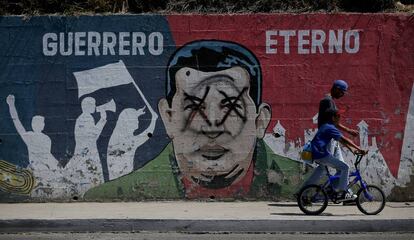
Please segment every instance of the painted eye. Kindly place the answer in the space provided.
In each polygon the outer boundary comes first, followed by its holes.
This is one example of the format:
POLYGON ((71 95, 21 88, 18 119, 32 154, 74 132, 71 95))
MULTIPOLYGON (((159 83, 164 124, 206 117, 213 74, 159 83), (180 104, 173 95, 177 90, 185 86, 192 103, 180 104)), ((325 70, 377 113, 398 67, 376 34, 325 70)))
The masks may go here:
POLYGON ((241 105, 237 103, 230 103, 222 105, 222 108, 230 108, 235 107, 233 108, 243 109, 241 105))
POLYGON ((185 105, 184 110, 190 110, 194 111, 201 110, 205 110, 205 106, 203 105, 194 104, 190 104, 186 106, 185 105))
POLYGON ((196 104, 190 104, 186 106, 185 105, 184 110, 188 110, 191 109, 189 110, 194 110, 198 107, 197 106, 196 104))

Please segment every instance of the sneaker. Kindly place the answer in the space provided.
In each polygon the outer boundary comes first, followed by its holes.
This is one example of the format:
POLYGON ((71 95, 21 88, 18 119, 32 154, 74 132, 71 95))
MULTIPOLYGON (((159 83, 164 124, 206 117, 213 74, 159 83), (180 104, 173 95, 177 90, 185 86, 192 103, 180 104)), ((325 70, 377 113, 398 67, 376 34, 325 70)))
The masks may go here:
POLYGON ((350 202, 355 201, 355 200, 357 197, 357 195, 353 194, 351 190, 351 192, 349 191, 343 191, 342 193, 338 193, 338 196, 337 201, 340 202, 350 202))
POLYGON ((357 198, 357 195, 355 194, 354 193, 351 189, 348 189, 347 192, 348 196, 346 196, 347 201, 352 203, 353 201, 354 203, 357 198))

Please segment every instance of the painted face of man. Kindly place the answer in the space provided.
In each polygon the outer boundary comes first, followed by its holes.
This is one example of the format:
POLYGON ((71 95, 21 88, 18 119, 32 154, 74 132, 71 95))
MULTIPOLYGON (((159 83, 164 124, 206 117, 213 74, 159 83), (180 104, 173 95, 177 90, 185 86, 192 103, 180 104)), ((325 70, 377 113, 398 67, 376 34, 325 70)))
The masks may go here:
POLYGON ((186 67, 179 70, 176 74, 176 91, 170 108, 166 99, 162 99, 159 104, 161 116, 166 127, 167 133, 172 140, 175 154, 180 171, 187 178, 206 187, 226 187, 243 178, 251 165, 257 138, 262 138, 270 119, 270 107, 266 104, 262 104, 258 109, 249 94, 250 86, 250 77, 247 71, 240 67, 234 67, 226 70, 214 72, 205 72, 186 67))
POLYGON ((42 132, 45 126, 44 118, 43 116, 39 116, 37 115, 32 118, 32 128, 34 132, 42 132))
POLYGON ((87 97, 83 99, 81 103, 82 112, 91 114, 95 112, 96 110, 96 102, 94 98, 90 97, 87 97))

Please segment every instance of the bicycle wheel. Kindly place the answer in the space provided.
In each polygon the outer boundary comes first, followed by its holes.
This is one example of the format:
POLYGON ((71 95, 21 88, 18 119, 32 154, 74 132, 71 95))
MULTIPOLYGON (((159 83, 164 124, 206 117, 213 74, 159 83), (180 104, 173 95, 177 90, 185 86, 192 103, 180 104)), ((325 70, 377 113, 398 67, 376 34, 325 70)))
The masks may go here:
POLYGON ((328 204, 328 198, 326 192, 320 187, 322 186, 314 185, 309 185, 303 188, 302 188, 298 195, 297 201, 298 205, 302 212, 303 212, 308 215, 318 215, 322 213, 326 208, 328 204))
POLYGON ((366 189, 362 188, 358 191, 357 196, 356 203, 359 210, 363 213, 367 215, 375 215, 381 212, 385 206, 385 196, 383 192, 379 187, 372 185, 367 185, 366 189))

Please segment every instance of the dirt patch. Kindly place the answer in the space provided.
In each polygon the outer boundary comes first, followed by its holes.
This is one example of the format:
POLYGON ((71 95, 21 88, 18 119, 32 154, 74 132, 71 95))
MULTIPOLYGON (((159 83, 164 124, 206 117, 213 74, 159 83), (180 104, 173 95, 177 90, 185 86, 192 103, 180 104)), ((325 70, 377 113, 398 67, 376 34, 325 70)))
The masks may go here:
POLYGON ((400 1, 390 0, 318 0, 292 0, 288 1, 282 0, 247 0, 243 1, 237 0, 75 0, 71 1, 65 0, 0 0, 0 15, 39 15, 52 14, 69 15, 92 14, 135 13, 161 13, 165 14, 172 13, 252 13, 289 12, 293 13, 316 12, 404 12, 412 12, 413 0, 404 0, 400 1))

